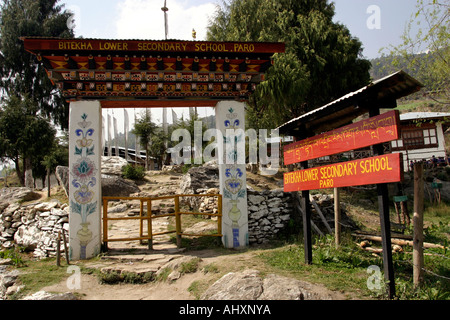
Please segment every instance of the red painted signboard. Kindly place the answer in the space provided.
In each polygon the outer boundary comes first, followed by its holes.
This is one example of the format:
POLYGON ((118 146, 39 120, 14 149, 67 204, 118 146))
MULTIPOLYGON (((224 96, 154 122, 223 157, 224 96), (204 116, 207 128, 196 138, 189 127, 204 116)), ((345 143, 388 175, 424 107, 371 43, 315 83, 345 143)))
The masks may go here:
POLYGON ((290 192, 323 189, 334 188, 372 184, 390 183, 403 181, 402 154, 397 153, 395 154, 388 154, 376 157, 369 158, 334 164, 326 166, 313 168, 284 174, 284 192, 290 192))
POLYGON ((268 53, 285 52, 285 43, 234 42, 217 42, 195 41, 176 41, 140 40, 109 40, 87 39, 60 39, 28 38, 23 38, 26 49, 31 51, 62 50, 89 51, 110 51, 151 52, 178 52, 180 53, 189 52, 244 53, 268 53))
POLYGON ((398 111, 391 111, 378 116, 374 117, 313 137, 294 143, 284 147, 284 159, 285 165, 287 165, 309 160, 336 154, 369 146, 399 139, 399 132, 398 128, 400 123, 398 111))

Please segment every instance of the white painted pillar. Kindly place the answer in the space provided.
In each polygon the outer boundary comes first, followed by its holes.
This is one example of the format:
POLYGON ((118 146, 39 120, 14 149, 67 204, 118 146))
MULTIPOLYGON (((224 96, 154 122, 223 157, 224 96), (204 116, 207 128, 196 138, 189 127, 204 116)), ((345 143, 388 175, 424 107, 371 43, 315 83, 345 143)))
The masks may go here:
POLYGON ((99 254, 101 250, 101 214, 102 200, 101 187, 102 123, 101 104, 97 101, 79 101, 70 103, 69 128, 69 198, 70 208, 69 223, 70 227, 69 231, 70 259, 75 261, 89 259, 99 254))
POLYGON ((222 225, 223 239, 223 243, 226 248, 236 248, 248 246, 248 220, 247 197, 245 154, 245 104, 233 101, 222 101, 217 104, 216 109, 216 128, 221 131, 224 139, 223 145, 219 142, 219 155, 218 159, 219 163, 220 189, 223 196, 223 221, 222 225))

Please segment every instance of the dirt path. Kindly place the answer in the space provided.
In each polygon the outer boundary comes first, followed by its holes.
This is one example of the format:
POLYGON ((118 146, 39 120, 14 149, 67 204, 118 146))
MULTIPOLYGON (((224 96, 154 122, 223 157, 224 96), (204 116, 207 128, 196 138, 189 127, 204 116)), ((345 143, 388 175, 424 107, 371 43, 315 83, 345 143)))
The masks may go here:
MULTIPOLYGON (((103 257, 86 262, 75 263, 85 268, 96 269, 102 272, 133 272, 138 274, 147 272, 154 273, 168 265, 168 263, 184 259, 187 257, 198 258, 197 272, 181 274, 175 281, 159 280, 144 284, 132 284, 120 283, 112 285, 100 283, 97 274, 82 274, 79 289, 69 288, 66 280, 58 284, 43 288, 44 291, 59 293, 71 292, 75 293, 83 300, 194 300, 213 283, 229 272, 237 272, 249 269, 257 269, 264 273, 269 271, 257 256, 260 251, 256 250, 241 251, 218 249, 186 252, 178 249, 170 240, 169 235, 155 237, 153 244, 153 251, 149 251, 146 244, 141 244, 137 241, 113 242, 108 243, 110 251, 103 257), (204 268, 213 270, 205 273, 204 268)), ((108 238, 125 238, 139 234, 139 222, 127 221, 111 221, 108 225, 108 238)), ((168 185, 175 190, 179 182, 166 175, 152 175, 150 179, 152 183, 142 187, 143 192, 154 194, 164 192, 161 186, 168 185)), ((311 285, 312 290, 318 294, 330 297, 337 300, 348 298, 342 294, 329 291, 323 285, 311 285)), ((154 233, 166 231, 170 223, 170 218, 166 217, 153 220, 152 229, 154 233)), ((133 208, 129 207, 126 211, 115 213, 114 217, 127 217, 133 208)))

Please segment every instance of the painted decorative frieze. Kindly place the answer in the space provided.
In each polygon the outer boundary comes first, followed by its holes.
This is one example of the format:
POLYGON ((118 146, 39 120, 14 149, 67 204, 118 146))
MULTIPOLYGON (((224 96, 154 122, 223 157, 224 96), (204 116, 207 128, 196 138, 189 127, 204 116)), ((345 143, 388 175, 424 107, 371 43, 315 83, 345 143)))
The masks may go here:
POLYGON ((226 248, 236 248, 248 246, 249 239, 248 230, 247 194, 246 181, 245 150, 245 104, 237 102, 228 102, 224 101, 219 103, 216 107, 216 123, 217 129, 221 130, 224 140, 223 146, 219 151, 220 154, 219 161, 220 186, 223 197, 223 223, 222 227, 223 235, 223 243, 226 248))
POLYGON ((99 102, 72 102, 70 105, 70 129, 69 144, 71 149, 69 156, 69 176, 70 186, 69 190, 70 202, 70 229, 69 233, 70 241, 70 258, 73 260, 82 260, 91 258, 99 254, 101 246, 100 239, 101 222, 100 218, 101 206, 101 179, 100 175, 101 171, 100 165, 101 153, 101 108, 99 102))

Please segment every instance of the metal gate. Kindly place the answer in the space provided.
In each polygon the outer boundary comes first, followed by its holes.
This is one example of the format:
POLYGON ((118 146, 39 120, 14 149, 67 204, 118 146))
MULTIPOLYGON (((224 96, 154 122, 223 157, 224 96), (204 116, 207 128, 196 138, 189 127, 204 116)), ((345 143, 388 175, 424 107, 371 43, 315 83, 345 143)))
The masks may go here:
POLYGON ((194 236, 198 237, 202 236, 217 237, 222 237, 222 195, 218 194, 203 194, 199 195, 180 195, 159 197, 155 198, 143 197, 103 197, 103 251, 108 251, 108 242, 139 241, 147 240, 149 249, 153 249, 153 237, 166 234, 176 233, 177 241, 177 247, 180 248, 182 236, 194 236), (181 215, 199 215, 213 217, 217 217, 217 234, 189 234, 183 233, 181 225, 181 215), (185 198, 188 197, 218 197, 218 214, 193 212, 186 212, 180 211, 180 198, 185 198), (120 220, 139 220, 139 237, 108 239, 108 221, 117 221, 120 220), (140 212, 138 217, 118 217, 112 218, 108 217, 108 201, 118 201, 116 200, 132 201, 136 200, 140 201, 140 212), (153 233, 152 226, 152 221, 155 219, 162 218, 165 217, 175 217, 176 230, 157 233, 153 233), (160 200, 166 200, 169 199, 174 199, 175 204, 173 213, 154 215, 151 210, 152 202, 160 200), (147 225, 146 236, 144 230, 144 222, 147 221, 147 225), (144 204, 147 204, 146 212, 144 212, 144 204))

